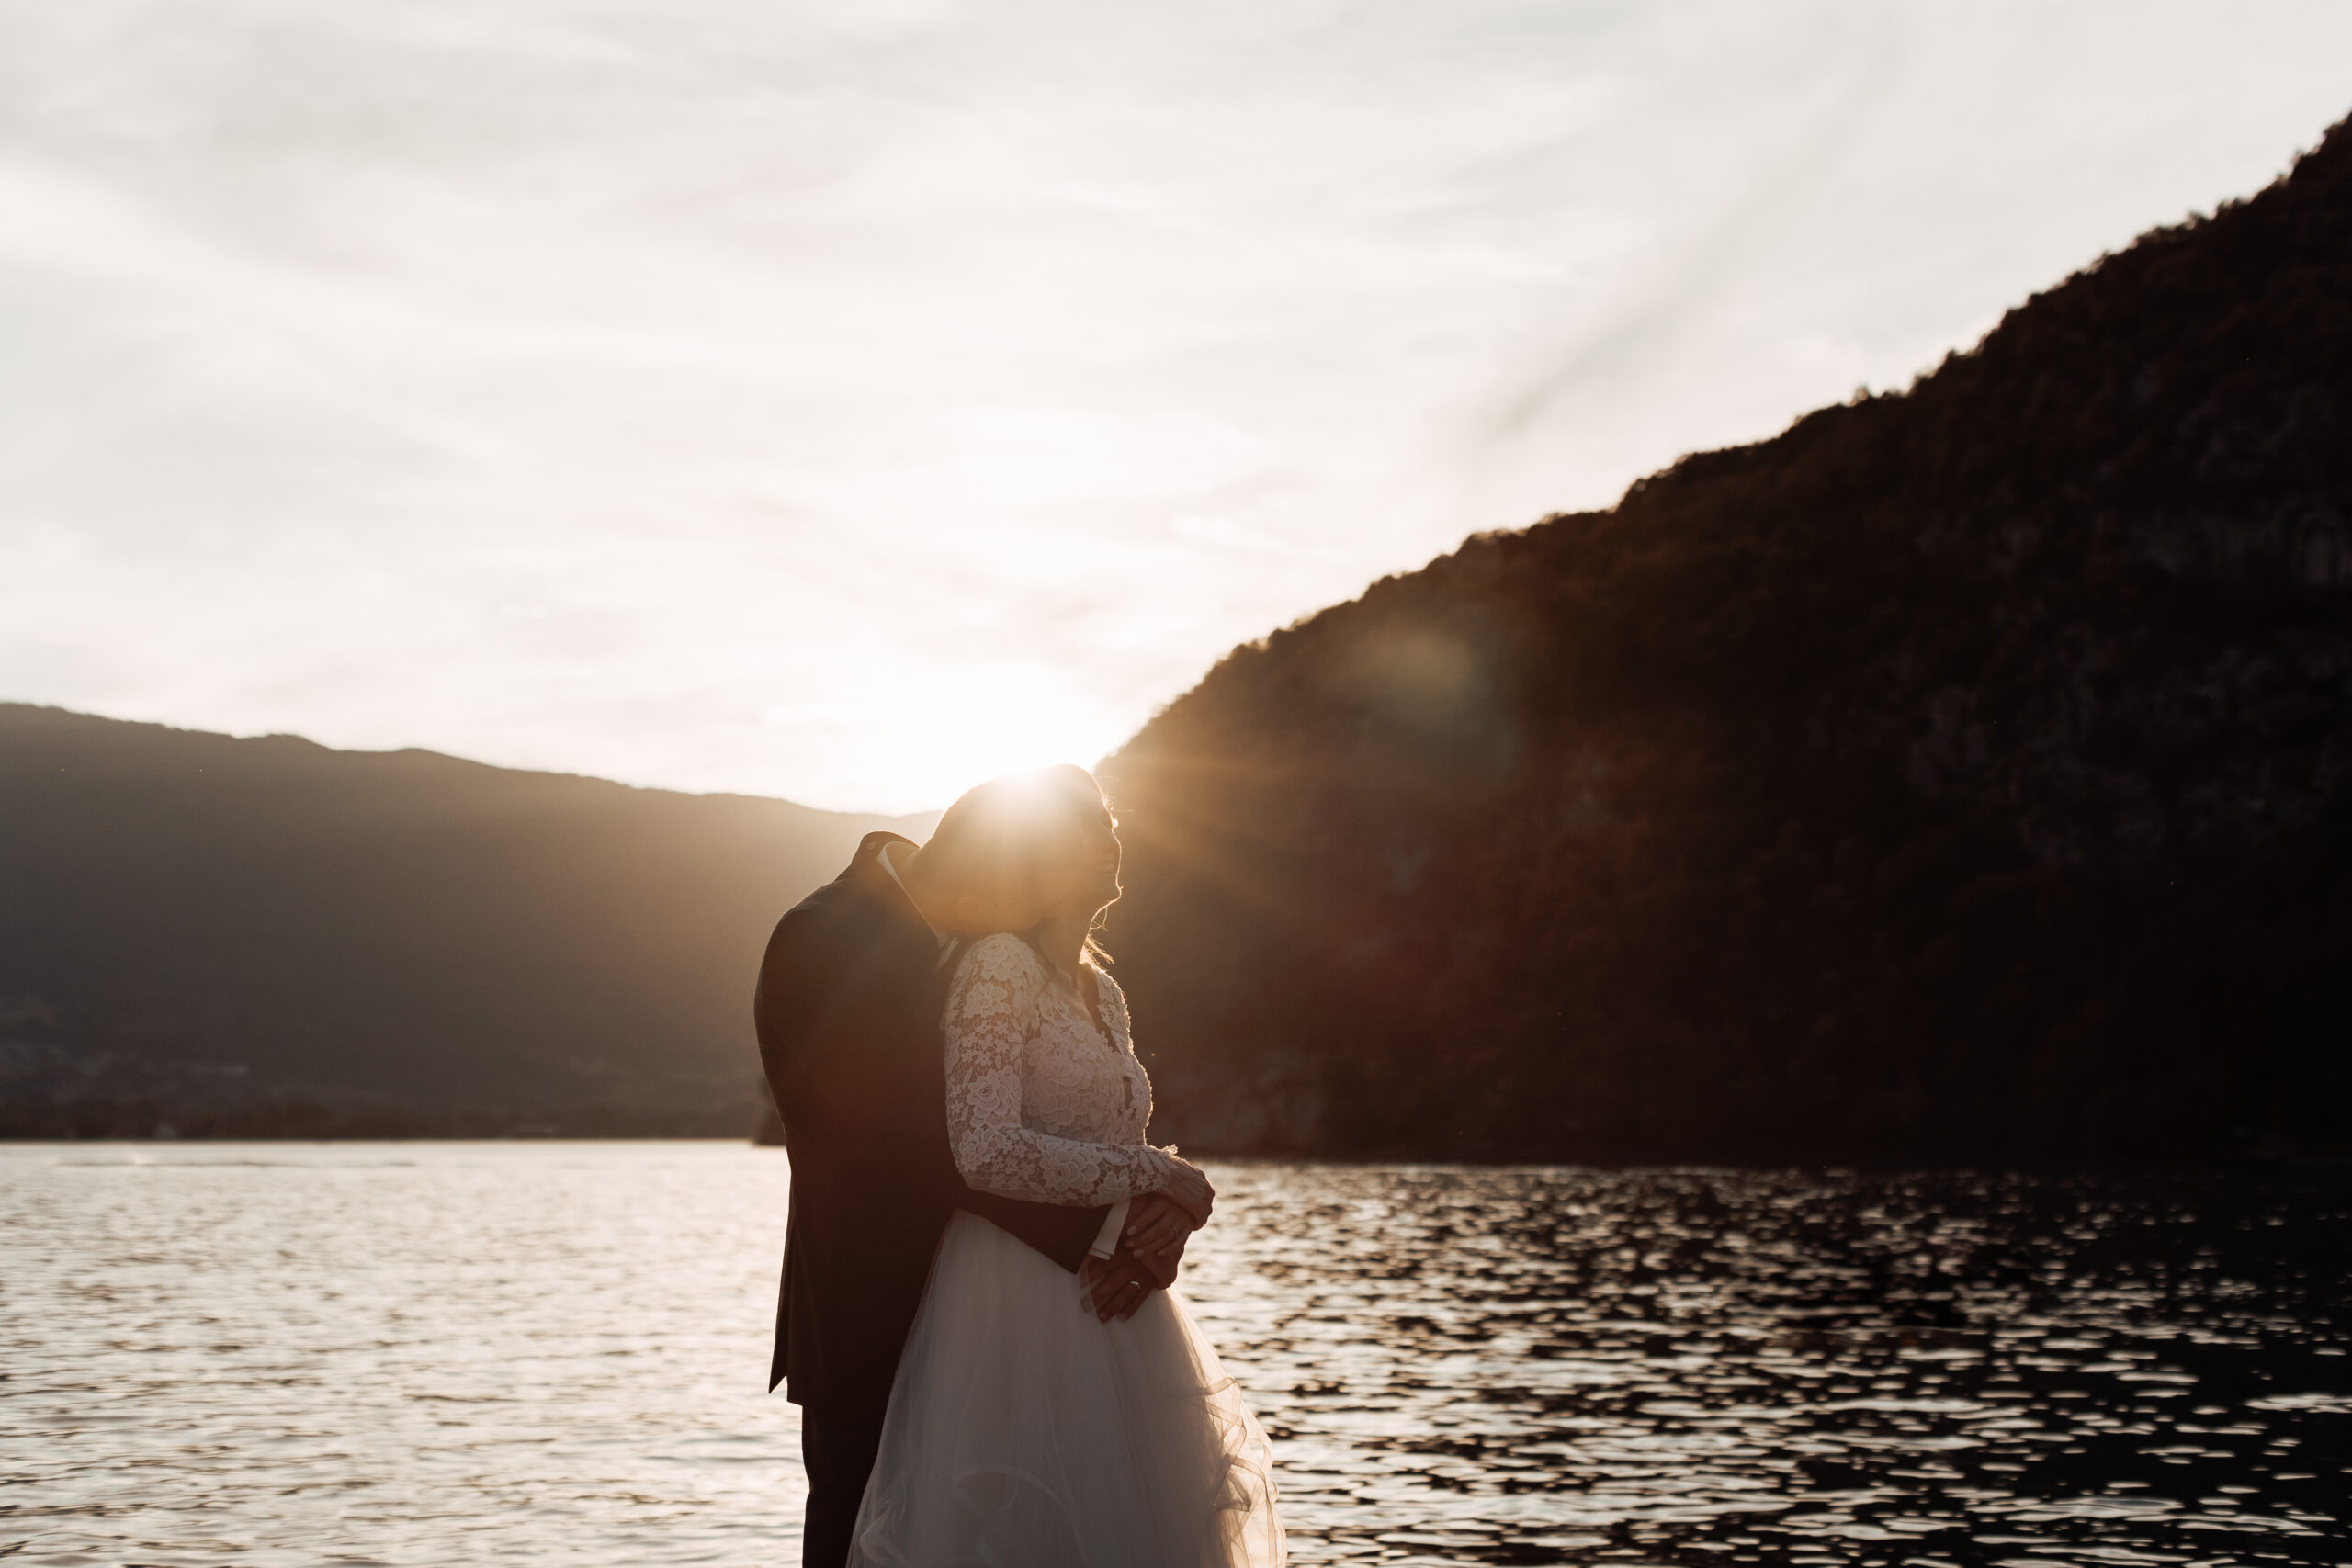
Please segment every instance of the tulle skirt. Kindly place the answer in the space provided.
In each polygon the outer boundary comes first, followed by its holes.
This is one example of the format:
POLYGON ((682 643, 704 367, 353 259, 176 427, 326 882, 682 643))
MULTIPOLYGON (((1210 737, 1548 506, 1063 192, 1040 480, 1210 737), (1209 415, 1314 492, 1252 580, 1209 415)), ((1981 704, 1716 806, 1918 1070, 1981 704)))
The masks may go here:
POLYGON ((1266 1437, 1174 1292, 1155 1292, 1129 1322, 1098 1323, 1071 1275, 986 1221, 959 1211, 950 1223, 897 1375, 877 1460, 856 1523, 849 1568, 1278 1568, 1285 1561, 1266 1437))

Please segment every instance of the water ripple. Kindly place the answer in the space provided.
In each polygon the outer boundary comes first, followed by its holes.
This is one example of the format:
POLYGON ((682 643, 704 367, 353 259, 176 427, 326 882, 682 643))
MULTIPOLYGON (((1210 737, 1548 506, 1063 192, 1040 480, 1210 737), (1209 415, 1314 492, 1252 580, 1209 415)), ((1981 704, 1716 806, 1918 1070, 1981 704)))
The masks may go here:
POLYGON ((1385 1169, 1255 1166, 1227 1171, 1219 1216, 1236 1232, 1205 1256, 1190 1287, 1282 1441, 1286 1500, 1302 1561, 1891 1564, 2337 1562, 2347 1561, 2347 1337, 2343 1289, 2352 1235, 2343 1185, 2245 1173, 2101 1178, 1805 1176, 1696 1171, 1385 1169))
MULTIPOLYGON (((2345 1307, 2352 1211, 2341 1179, 2255 1171, 2097 1178, 1259 1166, 1219 1167, 1218 1224, 1198 1242, 1185 1288, 1277 1437, 1286 1513, 1300 1562, 1910 1565, 2339 1563, 2352 1559, 2352 1338, 2345 1307)), ((26 1563, 770 1563, 797 1562, 800 1492, 794 1410, 760 1392, 787 1170, 776 1154, 710 1144, 0 1146, 0 1554, 26 1563)))

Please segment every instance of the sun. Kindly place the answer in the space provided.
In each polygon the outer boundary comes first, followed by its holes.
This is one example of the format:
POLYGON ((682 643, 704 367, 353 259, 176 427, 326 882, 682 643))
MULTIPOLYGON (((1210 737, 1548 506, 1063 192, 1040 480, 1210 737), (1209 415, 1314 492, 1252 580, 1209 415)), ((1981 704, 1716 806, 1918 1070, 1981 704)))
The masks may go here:
POLYGON ((1089 694, 1062 671, 1038 665, 991 663, 980 669, 942 672, 934 680, 899 693, 894 701, 888 737, 872 763, 892 799, 911 809, 942 808, 965 790, 989 778, 1066 761, 1090 768, 1125 739, 1125 721, 1110 705, 1089 694))

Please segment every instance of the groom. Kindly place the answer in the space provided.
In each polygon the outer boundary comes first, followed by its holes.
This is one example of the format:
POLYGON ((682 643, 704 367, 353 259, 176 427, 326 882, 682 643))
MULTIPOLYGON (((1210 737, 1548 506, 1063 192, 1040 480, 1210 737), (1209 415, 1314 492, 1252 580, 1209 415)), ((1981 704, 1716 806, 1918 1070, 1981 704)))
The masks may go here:
POLYGON ((865 836, 845 873, 785 914, 769 942, 755 993, 754 1018, 766 1078, 784 1123, 791 1178, 786 1244, 770 1388, 781 1381, 802 1411, 803 1455, 809 1485, 802 1560, 808 1568, 841 1568, 879 1438, 899 1357, 921 1302, 935 1247, 957 1207, 986 1218, 1069 1271, 1085 1270, 1099 1314, 1129 1314, 1163 1280, 1125 1239, 1166 1230, 1156 1196, 1104 1208, 1072 1208, 1012 1200, 967 1188, 954 1162, 946 1133, 941 1018, 949 973, 921 852, 906 838, 880 831, 865 836))

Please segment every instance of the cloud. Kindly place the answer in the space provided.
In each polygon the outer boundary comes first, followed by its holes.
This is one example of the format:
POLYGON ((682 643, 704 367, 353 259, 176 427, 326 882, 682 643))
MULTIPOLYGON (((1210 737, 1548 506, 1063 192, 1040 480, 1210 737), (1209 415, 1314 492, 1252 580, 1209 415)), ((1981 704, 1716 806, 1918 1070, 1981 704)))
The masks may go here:
POLYGON ((1631 384, 1657 369, 1675 336, 1695 328, 1694 318, 1761 251, 1770 249, 1806 217, 1806 208, 1841 158, 1866 134, 1873 112, 1897 83, 1904 67, 1905 24, 1901 9, 1871 6, 1828 27, 1819 16, 1801 34, 1805 48, 1817 51, 1826 77, 1819 107, 1798 102, 1799 123, 1782 149, 1768 134, 1740 164, 1740 186, 1719 209, 1701 214, 1696 232, 1669 241, 1668 252, 1634 279, 1626 301, 1607 312, 1567 354, 1508 399, 1498 414, 1489 439, 1515 442, 1564 400, 1622 395, 1631 384))

